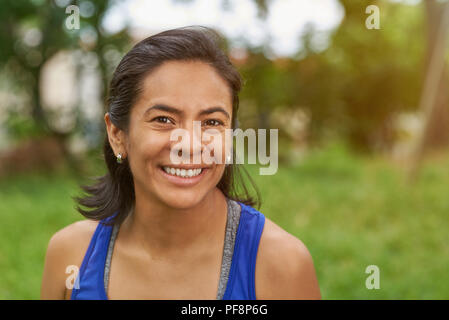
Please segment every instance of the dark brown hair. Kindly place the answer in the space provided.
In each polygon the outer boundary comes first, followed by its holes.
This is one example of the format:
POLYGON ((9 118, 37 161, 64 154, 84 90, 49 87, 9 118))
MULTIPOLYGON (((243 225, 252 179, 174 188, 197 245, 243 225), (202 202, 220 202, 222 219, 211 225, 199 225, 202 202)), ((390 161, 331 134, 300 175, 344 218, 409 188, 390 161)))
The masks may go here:
MULTIPOLYGON (((200 26, 189 26, 165 31, 149 37, 136 44, 121 60, 114 73, 110 84, 107 108, 112 123, 121 130, 128 132, 130 112, 141 91, 143 79, 156 68, 166 61, 201 61, 210 64, 228 84, 231 90, 233 99, 232 128, 235 129, 239 104, 239 99, 238 95, 242 85, 242 79, 239 73, 229 60, 222 48, 224 44, 223 38, 215 31, 209 28, 200 26)), ((108 171, 106 175, 99 177, 93 185, 81 186, 87 195, 74 198, 78 205, 76 209, 87 218, 95 220, 101 220, 117 213, 111 224, 115 223, 120 224, 126 217, 134 206, 135 198, 133 177, 126 157, 119 165, 106 135, 103 148, 104 156, 108 171), (83 210, 80 205, 89 209, 83 210)), ((256 192, 256 199, 250 194, 238 165, 232 164, 226 166, 224 173, 217 186, 226 197, 248 205, 260 207, 260 195, 252 180, 244 168, 241 168, 256 192)))

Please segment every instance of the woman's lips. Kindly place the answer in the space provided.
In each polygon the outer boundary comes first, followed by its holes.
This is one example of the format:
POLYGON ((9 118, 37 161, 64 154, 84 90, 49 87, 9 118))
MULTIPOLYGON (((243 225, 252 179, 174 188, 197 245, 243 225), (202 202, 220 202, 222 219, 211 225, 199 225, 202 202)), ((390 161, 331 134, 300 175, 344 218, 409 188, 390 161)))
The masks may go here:
POLYGON ((187 177, 189 176, 183 177, 179 176, 170 174, 166 172, 165 171, 163 167, 160 167, 160 170, 163 176, 170 182, 176 185, 181 186, 191 186, 197 184, 201 180, 202 180, 205 175, 209 169, 210 168, 201 168, 201 173, 195 176, 187 177))

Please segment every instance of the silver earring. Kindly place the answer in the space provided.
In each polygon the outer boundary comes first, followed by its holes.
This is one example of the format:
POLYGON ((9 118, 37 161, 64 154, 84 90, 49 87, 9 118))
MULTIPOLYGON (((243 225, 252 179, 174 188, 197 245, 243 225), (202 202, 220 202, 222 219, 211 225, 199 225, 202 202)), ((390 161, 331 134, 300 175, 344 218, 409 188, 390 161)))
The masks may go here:
POLYGON ((229 164, 231 163, 231 158, 232 160, 231 155, 228 155, 226 159, 226 163, 229 164))
POLYGON ((122 157, 121 153, 118 153, 117 157, 116 155, 117 159, 117 163, 121 164, 122 162, 122 157))

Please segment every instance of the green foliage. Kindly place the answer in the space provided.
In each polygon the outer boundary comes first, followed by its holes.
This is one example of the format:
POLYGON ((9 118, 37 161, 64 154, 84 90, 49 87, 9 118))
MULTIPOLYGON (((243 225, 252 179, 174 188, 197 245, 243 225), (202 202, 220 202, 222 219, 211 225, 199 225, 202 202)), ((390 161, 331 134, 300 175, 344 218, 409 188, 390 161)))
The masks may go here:
POLYGON ((346 16, 342 23, 332 38, 332 44, 324 54, 333 71, 328 73, 333 79, 335 97, 328 101, 339 101, 344 118, 340 124, 350 142, 360 148, 367 150, 378 148, 388 149, 394 141, 394 135, 392 125, 392 118, 398 111, 413 110, 417 108, 419 99, 421 82, 423 75, 423 60, 426 41, 423 31, 423 11, 421 6, 408 6, 382 1, 377 1, 381 14, 381 30, 369 30, 365 28, 364 19, 368 16, 363 13, 366 6, 366 1, 346 1, 341 1, 345 8, 346 16))
POLYGON ((45 131, 34 122, 29 116, 25 116, 19 113, 11 112, 7 118, 6 122, 4 124, 9 136, 15 141, 20 141, 28 139, 31 137, 38 137, 45 134, 45 131))
MULTIPOLYGON (((111 58, 111 53, 119 55, 129 48, 130 38, 126 28, 115 34, 108 34, 102 27, 103 17, 114 2, 110 0, 92 1, 68 1, 67 5, 75 4, 82 8, 83 4, 91 8, 91 12, 87 14, 80 9, 80 28, 71 30, 66 28, 66 20, 69 16, 64 6, 59 6, 57 2, 53 0, 32 1, 20 0, 8 0, 0 2, 0 68, 6 68, 10 87, 21 88, 21 94, 30 98, 22 117, 28 116, 33 121, 38 130, 55 131, 50 124, 52 120, 50 113, 42 104, 40 94, 41 69, 57 52, 62 51, 79 50, 84 53, 91 53, 98 58, 99 64, 98 68, 102 78, 103 84, 100 96, 105 96, 106 89, 111 75, 111 69, 115 68, 116 61, 111 58), (87 32, 93 41, 88 42, 84 36, 87 32), (11 72, 15 76, 10 76, 11 72)), ((17 122, 14 118, 12 122, 17 122)))
MULTIPOLYGON (((273 127, 269 117, 275 109, 292 108, 304 108, 311 116, 308 139, 313 143, 325 139, 329 130, 343 138, 360 150, 373 151, 389 149, 396 139, 392 121, 397 112, 417 109, 423 79, 425 50, 427 41, 425 31, 428 23, 424 18, 424 5, 407 5, 384 0, 371 1, 380 8, 380 30, 368 30, 365 26, 367 2, 362 0, 339 0, 345 11, 344 20, 331 35, 327 49, 321 51, 314 47, 313 40, 320 32, 312 25, 308 25, 303 35, 298 39, 292 40, 302 42, 302 47, 293 57, 274 60, 269 59, 269 46, 252 47, 247 43, 248 57, 239 67, 245 81, 245 85, 241 94, 241 122, 244 127, 273 127)), ((93 14, 81 17, 80 30, 68 30, 63 26, 67 17, 66 11, 51 0, 33 1, 18 1, 8 0, 0 3, 0 66, 13 65, 12 72, 21 76, 13 78, 14 86, 20 86, 30 96, 29 115, 38 126, 46 127, 48 115, 40 104, 38 87, 40 67, 59 50, 77 49, 97 55, 104 89, 108 87, 108 82, 117 63, 117 56, 122 56, 132 45, 126 28, 115 35, 107 34, 102 27, 103 18, 115 1, 83 1, 93 6, 93 14), (23 41, 24 33, 35 27, 42 35, 42 41, 32 48, 23 41), (86 31, 97 37, 94 44, 84 43, 81 36, 86 31)), ((254 0, 261 19, 266 18, 270 8, 270 0, 254 0)), ((222 0, 224 10, 230 6, 230 1, 222 0)), ((194 4, 195 0, 172 0, 180 2, 190 2, 194 4)), ((107 96, 104 90, 101 96, 107 96)))
POLYGON ((273 61, 267 58, 263 48, 249 48, 249 56, 246 63, 240 69, 246 81, 242 94, 242 112, 249 108, 248 114, 244 119, 251 125, 268 126, 263 120, 276 108, 302 108, 308 111, 311 116, 309 140, 315 143, 327 138, 326 133, 330 129, 359 150, 370 151, 385 151, 390 149, 396 138, 393 126, 394 116, 399 112, 417 109, 421 91, 422 80, 424 75, 424 59, 426 52, 426 24, 423 5, 407 5, 385 1, 374 1, 369 3, 378 5, 380 9, 380 29, 368 30, 365 25, 367 2, 362 0, 340 0, 345 12, 344 20, 331 35, 327 49, 320 51, 314 48, 312 39, 320 33, 310 24, 300 40, 304 46, 293 58, 278 59, 273 61))

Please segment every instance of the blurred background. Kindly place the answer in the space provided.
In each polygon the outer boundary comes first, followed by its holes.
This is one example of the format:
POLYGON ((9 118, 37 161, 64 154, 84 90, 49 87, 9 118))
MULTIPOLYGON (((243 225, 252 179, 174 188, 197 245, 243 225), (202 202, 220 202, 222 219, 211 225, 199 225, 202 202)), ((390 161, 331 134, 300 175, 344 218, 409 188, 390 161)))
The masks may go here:
POLYGON ((90 178, 106 173, 102 155, 104 102, 111 75, 123 55, 139 40, 167 29, 196 24, 212 27, 225 36, 228 54, 245 79, 239 114, 241 128, 279 128, 279 171, 273 176, 259 176, 257 165, 247 166, 262 195, 261 212, 304 242, 313 256, 323 299, 449 299, 449 243, 447 234, 449 207, 449 89, 447 44, 449 25, 449 9, 446 1, 340 0, 125 0, 121 1, 57 0, 0 0, 0 299, 38 299, 46 247, 51 236, 58 230, 75 221, 84 219, 74 208, 73 196, 80 195, 79 184, 90 183, 90 178), (380 269, 380 289, 367 290, 365 269, 374 264, 380 269))

